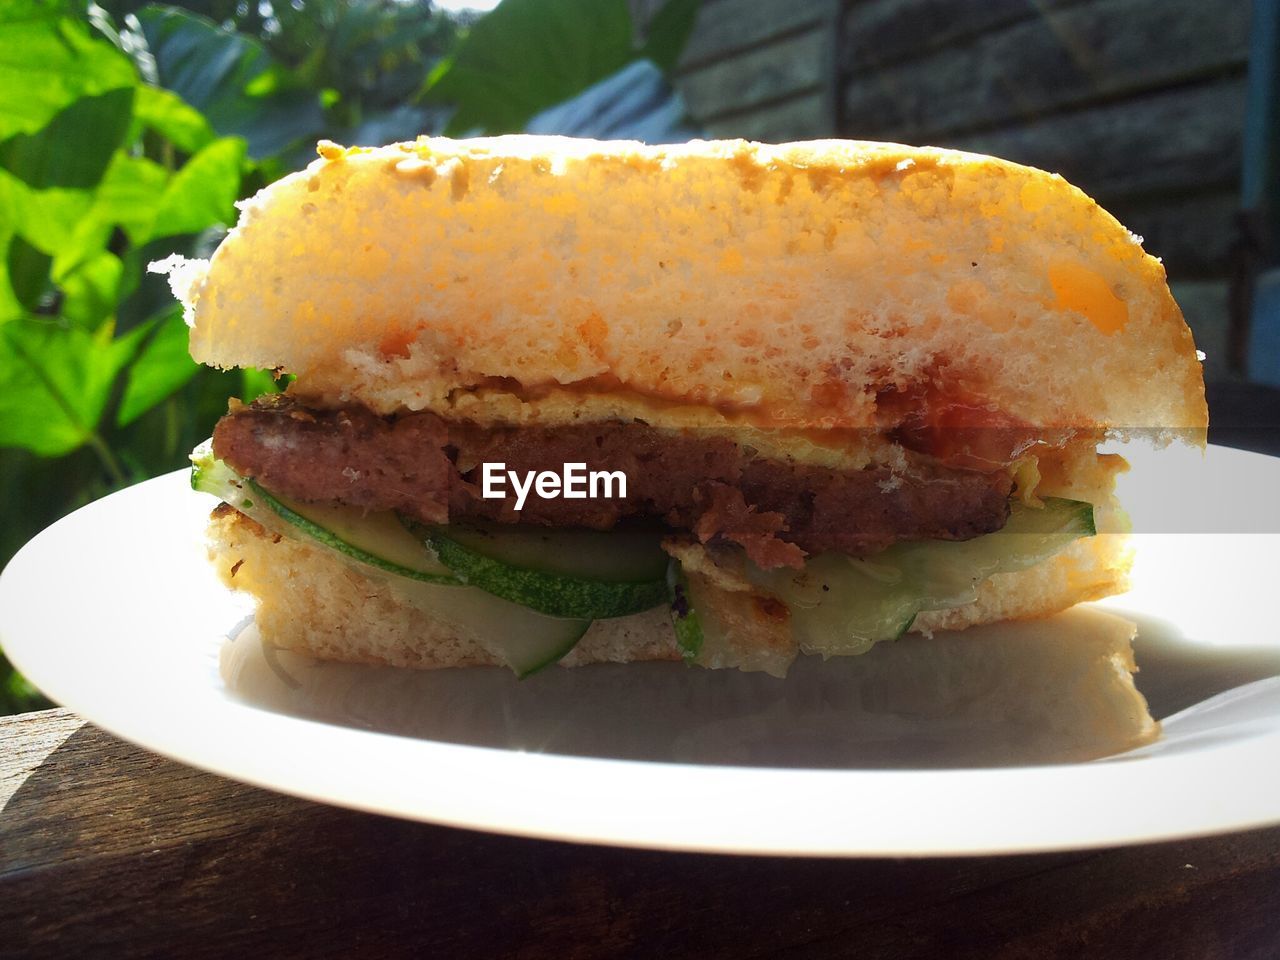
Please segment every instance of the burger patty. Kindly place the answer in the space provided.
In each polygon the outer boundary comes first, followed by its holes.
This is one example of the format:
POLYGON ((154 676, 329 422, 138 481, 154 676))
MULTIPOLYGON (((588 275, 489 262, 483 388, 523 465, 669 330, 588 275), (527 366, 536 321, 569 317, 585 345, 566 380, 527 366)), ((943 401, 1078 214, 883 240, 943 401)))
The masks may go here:
POLYGON ((489 427, 445 421, 430 412, 385 418, 360 407, 320 411, 279 396, 236 407, 218 422, 213 435, 214 453, 242 475, 254 478, 267 489, 297 500, 339 502, 374 510, 393 509, 428 523, 481 519, 606 530, 629 518, 655 518, 677 531, 689 531, 701 541, 738 543, 763 568, 800 565, 805 555, 834 550, 862 556, 901 540, 939 539, 962 540, 999 530, 1007 520, 1012 481, 1006 471, 987 473, 921 463, 905 476, 880 466, 848 471, 762 458, 720 434, 663 432, 640 422, 601 422, 560 427, 489 427), (481 465, 500 461, 523 477, 529 471, 562 473, 565 463, 585 463, 588 471, 622 471, 627 478, 625 499, 541 499, 531 491, 520 512, 514 509, 515 498, 486 499, 481 496, 481 465))

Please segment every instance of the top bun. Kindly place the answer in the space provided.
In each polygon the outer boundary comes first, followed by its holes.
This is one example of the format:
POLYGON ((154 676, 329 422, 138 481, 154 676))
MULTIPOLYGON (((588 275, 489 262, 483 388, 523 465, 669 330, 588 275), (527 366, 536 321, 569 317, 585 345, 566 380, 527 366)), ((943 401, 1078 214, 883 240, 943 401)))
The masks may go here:
POLYGON ((320 159, 243 203, 241 220, 208 262, 188 263, 174 271, 175 288, 188 307, 193 357, 212 365, 281 368, 298 376, 295 393, 328 404, 360 402, 381 413, 427 409, 454 416, 550 422, 643 409, 652 423, 741 419, 766 427, 828 428, 873 426, 877 394, 931 385, 945 394, 984 399, 1033 424, 1126 429, 1202 429, 1207 423, 1201 371, 1190 332, 1166 286, 1164 270, 1113 217, 1057 175, 971 153, 865 142, 819 141, 772 146, 731 140, 661 147, 549 137, 512 136, 459 141, 431 138, 374 149, 319 145, 320 159))

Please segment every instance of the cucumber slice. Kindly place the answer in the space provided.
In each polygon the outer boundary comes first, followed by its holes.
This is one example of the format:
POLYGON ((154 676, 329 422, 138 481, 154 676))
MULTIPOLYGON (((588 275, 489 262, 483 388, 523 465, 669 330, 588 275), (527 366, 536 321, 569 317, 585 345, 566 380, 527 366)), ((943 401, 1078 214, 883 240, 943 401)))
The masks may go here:
POLYGON ((550 616, 589 619, 602 619, 625 616, 660 606, 667 599, 666 564, 657 533, 602 532, 577 530, 453 527, 441 528, 416 528, 444 565, 463 582, 550 616), (624 577, 642 577, 646 579, 620 579, 624 577))
POLYGON ((275 532, 304 536, 349 558, 398 576, 438 584, 458 584, 458 579, 389 511, 367 513, 358 508, 340 505, 304 504, 268 492, 253 480, 241 477, 214 456, 209 445, 204 443, 193 452, 191 481, 194 489, 216 496, 275 532))
POLYGON ((447 586, 421 581, 397 580, 392 588, 407 600, 476 636, 484 646, 522 679, 558 662, 573 649, 590 627, 591 620, 558 618, 543 615, 474 587, 447 586))
POLYGON ((748 570, 749 578, 788 604, 801 650, 825 656, 861 654, 878 642, 896 639, 907 631, 919 611, 952 608, 974 602, 980 584, 994 574, 1026 569, 1050 557, 1077 539, 1095 534, 1092 505, 1085 502, 1051 498, 1039 509, 1016 503, 1003 530, 967 541, 927 541, 896 544, 867 561, 832 553, 810 559, 802 572, 748 570))

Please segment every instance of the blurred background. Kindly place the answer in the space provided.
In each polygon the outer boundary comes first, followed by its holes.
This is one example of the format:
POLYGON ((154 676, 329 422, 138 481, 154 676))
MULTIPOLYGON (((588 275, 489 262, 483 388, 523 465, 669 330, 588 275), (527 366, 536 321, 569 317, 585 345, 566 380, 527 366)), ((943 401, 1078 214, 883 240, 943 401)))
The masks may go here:
MULTIPOLYGON (((949 146, 997 155, 1060 173, 1102 202, 1161 259, 1205 358, 1206 377, 1219 391, 1280 382, 1280 271, 1274 270, 1280 130, 1276 115, 1278 0, 701 0, 517 0, 435 3, 400 0, 203 0, 172 6, 124 0, 5 0, 0 5, 0 566, 37 531, 77 507, 122 486, 181 467, 233 396, 247 398, 278 387, 263 371, 217 372, 197 367, 186 355, 186 329, 163 281, 144 272, 147 262, 173 254, 206 255, 235 220, 235 202, 312 159, 317 138, 373 145, 433 132, 457 135, 527 131, 676 142, 700 135, 775 141, 836 136, 949 146)), ((0 714, 47 705, 0 659, 0 714)))

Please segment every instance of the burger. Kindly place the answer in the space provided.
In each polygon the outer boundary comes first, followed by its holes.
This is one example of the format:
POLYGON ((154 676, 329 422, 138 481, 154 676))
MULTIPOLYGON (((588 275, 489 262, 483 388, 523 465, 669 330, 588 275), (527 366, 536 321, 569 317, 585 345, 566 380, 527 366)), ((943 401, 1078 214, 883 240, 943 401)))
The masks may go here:
MULTIPOLYGON (((320 143, 318 160, 242 204, 240 221, 208 260, 161 263, 186 310, 192 356, 215 367, 266 367, 289 380, 284 392, 231 407, 193 458, 193 486, 220 499, 209 524, 210 555, 224 582, 257 598, 257 623, 266 642, 329 660, 423 668, 505 665, 523 677, 551 665, 666 660, 784 675, 797 655, 858 655, 904 636, 1047 615, 1124 589, 1130 560, 1114 482, 1125 461, 1099 447, 1118 435, 1202 443, 1207 416, 1197 351, 1159 265, 1117 221, 1061 177, 986 156, 867 142, 643 144, 517 136, 467 140, 429 138, 372 149, 320 143)), ((1099 654, 1131 668, 1126 635, 1099 654)))

